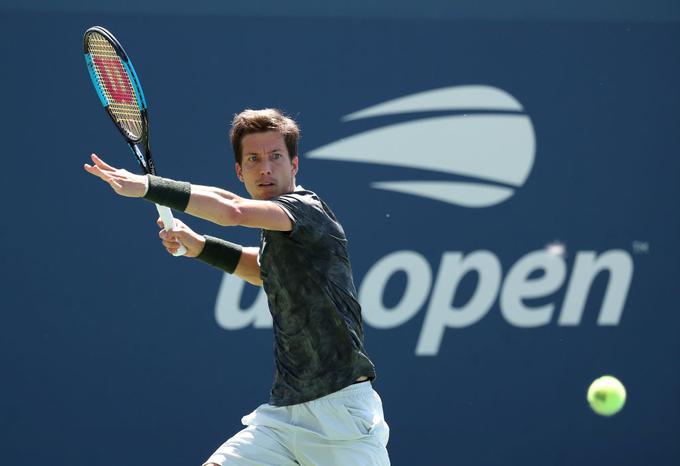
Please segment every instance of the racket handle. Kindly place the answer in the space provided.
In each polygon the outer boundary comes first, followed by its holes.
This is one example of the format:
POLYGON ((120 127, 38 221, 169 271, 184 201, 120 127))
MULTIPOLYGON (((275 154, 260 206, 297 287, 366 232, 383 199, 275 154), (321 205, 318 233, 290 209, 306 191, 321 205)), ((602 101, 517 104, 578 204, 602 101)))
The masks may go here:
MULTIPOLYGON (((169 231, 173 229, 175 225, 175 221, 170 208, 156 204, 156 207, 163 223, 165 231, 169 231)), ((180 248, 172 255, 177 256, 183 256, 187 251, 184 245, 180 244, 180 248)))

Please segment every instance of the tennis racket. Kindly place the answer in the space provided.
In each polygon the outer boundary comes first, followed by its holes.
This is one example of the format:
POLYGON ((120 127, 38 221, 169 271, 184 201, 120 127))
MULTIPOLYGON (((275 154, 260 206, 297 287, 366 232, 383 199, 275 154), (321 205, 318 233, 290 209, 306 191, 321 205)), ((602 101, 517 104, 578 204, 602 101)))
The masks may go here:
MULTIPOLYGON (((147 106, 141 85, 130 60, 118 40, 107 30, 99 26, 95 26, 86 30, 84 37, 84 54, 91 79, 101 102, 110 117, 125 139, 145 174, 156 175, 155 165, 150 151, 147 106)), ((165 206, 155 205, 167 231, 171 230, 175 224, 171 209, 165 206)), ((187 252, 182 244, 174 256, 181 256, 187 252)))

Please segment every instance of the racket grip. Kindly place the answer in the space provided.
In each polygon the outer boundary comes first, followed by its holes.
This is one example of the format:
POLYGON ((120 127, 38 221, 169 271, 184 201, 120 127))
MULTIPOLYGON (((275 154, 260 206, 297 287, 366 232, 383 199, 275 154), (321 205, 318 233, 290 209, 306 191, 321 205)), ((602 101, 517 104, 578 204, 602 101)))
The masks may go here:
MULTIPOLYGON (((175 221, 170 208, 156 204, 156 207, 163 223, 165 231, 169 231, 173 229, 175 225, 175 221)), ((172 255, 177 256, 183 256, 187 251, 184 245, 180 244, 180 248, 172 255)))

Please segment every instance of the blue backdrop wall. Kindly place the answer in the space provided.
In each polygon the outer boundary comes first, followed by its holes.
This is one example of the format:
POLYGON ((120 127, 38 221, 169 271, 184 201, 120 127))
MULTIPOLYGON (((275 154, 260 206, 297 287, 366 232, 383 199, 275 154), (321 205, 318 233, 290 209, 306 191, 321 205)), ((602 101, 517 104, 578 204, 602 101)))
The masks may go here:
MULTIPOLYGON (((1 309, 0 464, 114 465, 199 465, 222 441, 239 429, 239 418, 267 399, 273 371, 271 330, 261 293, 195 261, 168 256, 158 243, 154 208, 145 202, 119 198, 81 169, 91 151, 132 170, 137 167, 95 97, 82 56, 81 39, 84 29, 97 23, 115 32, 133 58, 150 104, 152 143, 160 174, 246 193, 234 175, 227 133, 231 116, 246 107, 278 106, 297 118, 303 129, 299 183, 316 191, 332 206, 346 230, 366 323, 366 346, 379 371, 375 386, 381 395, 392 431, 389 447, 394 465, 668 465, 680 462, 680 319, 677 306, 680 109, 677 7, 660 1, 668 16, 603 14, 551 18, 515 11, 510 19, 463 19, 431 5, 429 18, 393 15, 371 3, 370 15, 321 13, 316 20, 284 14, 258 18, 255 12, 186 15, 125 12, 52 11, 37 2, 34 10, 2 9, 0 15, 3 150, 0 189, 4 200, 1 309), (603 374, 617 375, 629 389, 625 410, 610 419, 591 413, 584 397, 590 381, 603 374)), ((196 230, 255 246, 258 231, 220 227, 182 216, 196 230)))

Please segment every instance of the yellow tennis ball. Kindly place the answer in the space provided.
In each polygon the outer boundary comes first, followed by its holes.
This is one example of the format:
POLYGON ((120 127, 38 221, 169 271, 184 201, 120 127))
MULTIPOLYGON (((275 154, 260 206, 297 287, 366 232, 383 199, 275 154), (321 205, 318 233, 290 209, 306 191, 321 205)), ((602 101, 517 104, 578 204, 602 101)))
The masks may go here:
POLYGON ((622 383, 616 377, 605 375, 593 381, 588 390, 587 395, 587 399, 592 409, 598 414, 605 416, 612 416, 622 409, 626 400, 626 390, 622 383))

